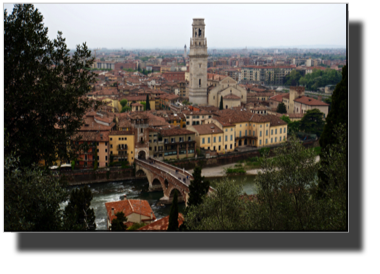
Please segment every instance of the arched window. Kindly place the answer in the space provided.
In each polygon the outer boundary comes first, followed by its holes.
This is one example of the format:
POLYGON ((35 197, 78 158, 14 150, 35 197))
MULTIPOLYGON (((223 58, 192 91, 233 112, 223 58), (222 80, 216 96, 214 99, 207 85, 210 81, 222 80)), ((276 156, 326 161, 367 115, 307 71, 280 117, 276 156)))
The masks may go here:
POLYGON ((199 79, 199 86, 201 86, 201 79, 199 79))

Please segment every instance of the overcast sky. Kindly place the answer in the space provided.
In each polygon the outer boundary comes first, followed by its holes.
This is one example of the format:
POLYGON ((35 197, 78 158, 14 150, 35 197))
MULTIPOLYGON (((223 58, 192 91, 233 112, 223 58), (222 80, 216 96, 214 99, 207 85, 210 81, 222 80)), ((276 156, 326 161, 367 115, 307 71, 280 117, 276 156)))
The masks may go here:
MULTIPOLYGON (((35 4, 44 17, 44 23, 49 29, 49 38, 55 38, 58 31, 62 31, 69 49, 86 41, 89 48, 122 48, 126 49, 137 48, 183 48, 185 44, 189 47, 192 18, 205 18, 208 48, 227 48, 292 47, 346 47, 346 4, 340 4, 35 4)), ((13 8, 12 4, 4 4, 4 8, 10 13, 13 8)))

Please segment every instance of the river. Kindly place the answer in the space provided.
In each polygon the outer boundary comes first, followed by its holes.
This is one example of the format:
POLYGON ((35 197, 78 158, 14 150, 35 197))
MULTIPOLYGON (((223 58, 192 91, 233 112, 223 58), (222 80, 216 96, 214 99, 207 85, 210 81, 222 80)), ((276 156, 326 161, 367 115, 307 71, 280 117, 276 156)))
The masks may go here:
MULTIPOLYGON (((93 184, 89 185, 93 195, 93 199, 90 207, 94 209, 96 226, 96 230, 106 230, 106 222, 107 214, 105 206, 105 202, 119 201, 125 193, 128 199, 140 199, 148 201, 157 219, 164 217, 170 214, 170 205, 162 206, 158 206, 157 203, 163 195, 162 191, 156 192, 147 192, 148 188, 148 180, 127 180, 129 181, 101 183, 93 184)), ((239 176, 231 177, 231 179, 242 186, 243 193, 252 194, 256 193, 257 189, 254 185, 252 181, 253 176, 245 176, 239 176)), ((222 178, 207 178, 210 182, 211 186, 215 186, 222 178)), ((185 203, 179 203, 178 208, 179 212, 184 212, 185 207, 185 203)), ((62 204, 62 208, 67 205, 67 202, 62 204)), ((77 188, 79 187, 70 187, 70 189, 77 188)))

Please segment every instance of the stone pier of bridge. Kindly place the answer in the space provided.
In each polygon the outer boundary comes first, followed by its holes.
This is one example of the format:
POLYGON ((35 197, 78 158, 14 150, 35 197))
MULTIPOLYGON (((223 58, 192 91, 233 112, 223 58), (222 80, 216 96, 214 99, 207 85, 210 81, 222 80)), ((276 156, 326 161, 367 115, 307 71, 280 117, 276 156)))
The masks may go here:
POLYGON ((135 159, 136 169, 136 175, 142 172, 146 175, 149 183, 149 191, 163 191, 163 197, 159 200, 163 204, 171 204, 174 196, 174 192, 177 191, 178 197, 178 202, 185 202, 186 204, 189 196, 189 190, 190 180, 194 180, 192 174, 187 171, 183 169, 180 169, 164 162, 149 158, 147 160, 135 159))

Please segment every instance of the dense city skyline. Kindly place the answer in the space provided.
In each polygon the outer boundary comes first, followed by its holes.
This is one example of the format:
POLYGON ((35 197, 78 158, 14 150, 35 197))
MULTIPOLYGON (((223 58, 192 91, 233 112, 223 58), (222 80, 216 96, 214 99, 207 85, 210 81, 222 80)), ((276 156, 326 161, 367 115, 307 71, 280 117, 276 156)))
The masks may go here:
MULTIPOLYGON (((128 49, 178 49, 190 43, 192 18, 204 18, 207 28, 208 48, 285 48, 345 48, 346 40, 346 4, 340 4, 106 4, 36 4, 35 6, 44 16, 44 24, 49 27, 49 35, 51 39, 56 37, 58 31, 62 31, 69 48, 75 48, 77 44, 85 42, 89 48, 128 49)), ((11 13, 14 4, 4 4, 4 9, 11 13)))

